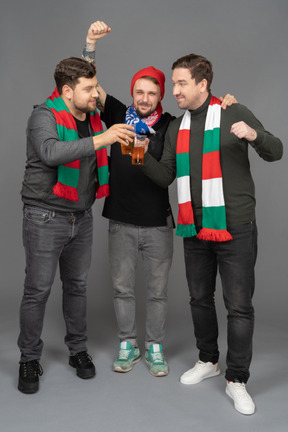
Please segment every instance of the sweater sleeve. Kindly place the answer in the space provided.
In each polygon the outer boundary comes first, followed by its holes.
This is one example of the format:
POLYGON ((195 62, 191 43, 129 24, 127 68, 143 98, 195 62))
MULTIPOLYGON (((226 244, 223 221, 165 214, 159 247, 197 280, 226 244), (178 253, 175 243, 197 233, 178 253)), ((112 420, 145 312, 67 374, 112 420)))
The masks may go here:
POLYGON ((269 162, 276 161, 282 158, 283 152, 283 146, 281 140, 273 135, 265 129, 261 123, 248 108, 244 106, 239 104, 235 104, 235 108, 237 108, 238 112, 239 121, 243 121, 246 123, 256 131, 257 137, 255 141, 248 143, 252 146, 262 159, 269 162))
MULTIPOLYGON (((93 50, 93 47, 91 52, 88 47, 86 43, 85 45, 82 52, 82 59, 93 65, 95 67, 96 67, 95 62, 95 47, 93 50)), ((93 44, 90 45, 93 46, 93 44)))
POLYGON ((117 123, 124 123, 125 119, 125 115, 127 108, 122 102, 112 96, 108 94, 107 95, 104 110, 100 115, 101 120, 105 123, 106 127, 108 128, 117 123))
POLYGON ((144 164, 142 168, 143 172, 153 181, 159 186, 165 188, 171 184, 175 178, 176 174, 176 147, 177 135, 179 127, 175 127, 175 123, 179 123, 177 119, 170 123, 166 133, 165 138, 163 153, 159 162, 152 156, 147 152, 144 159, 144 164))
POLYGON ((48 107, 42 105, 35 108, 28 122, 27 133, 27 138, 31 143, 34 150, 42 162, 49 166, 57 166, 72 162, 81 158, 86 157, 95 156, 95 151, 92 137, 84 138, 72 141, 60 141, 57 131, 56 121, 54 115, 48 107))

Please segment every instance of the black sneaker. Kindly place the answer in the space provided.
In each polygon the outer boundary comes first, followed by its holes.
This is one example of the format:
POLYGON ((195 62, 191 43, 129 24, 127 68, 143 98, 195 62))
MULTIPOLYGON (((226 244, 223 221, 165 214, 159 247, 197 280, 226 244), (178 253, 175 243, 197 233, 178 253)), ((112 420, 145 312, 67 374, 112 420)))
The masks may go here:
POLYGON ((95 376, 96 373, 94 364, 93 364, 91 356, 85 351, 81 352, 76 354, 77 355, 71 356, 69 358, 69 363, 72 367, 76 368, 77 372, 76 371, 77 376, 83 379, 91 378, 95 376))
POLYGON ((42 376, 43 370, 41 366, 37 360, 33 360, 25 363, 20 363, 19 373, 18 390, 26 394, 31 394, 37 392, 39 387, 39 376, 42 376))

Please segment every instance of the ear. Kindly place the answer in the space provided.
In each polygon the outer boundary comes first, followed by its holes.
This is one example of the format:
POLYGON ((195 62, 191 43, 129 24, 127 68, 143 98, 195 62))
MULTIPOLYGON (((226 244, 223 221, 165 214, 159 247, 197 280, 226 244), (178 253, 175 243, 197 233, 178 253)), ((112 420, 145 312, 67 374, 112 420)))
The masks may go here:
POLYGON ((71 100, 73 93, 73 89, 66 84, 62 87, 62 96, 63 96, 69 100, 71 100))
POLYGON ((206 79, 203 79, 200 83, 200 91, 203 92, 207 91, 207 87, 208 83, 206 79))

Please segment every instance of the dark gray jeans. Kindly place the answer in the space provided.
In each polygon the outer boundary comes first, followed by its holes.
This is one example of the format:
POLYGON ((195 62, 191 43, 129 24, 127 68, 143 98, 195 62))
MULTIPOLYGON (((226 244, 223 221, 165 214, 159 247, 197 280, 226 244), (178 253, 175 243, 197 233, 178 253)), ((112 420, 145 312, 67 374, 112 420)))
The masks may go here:
POLYGON ((172 261, 173 249, 173 226, 172 217, 168 216, 168 226, 158 227, 143 227, 111 221, 109 225, 109 253, 114 293, 114 305, 118 326, 118 336, 121 341, 129 341, 133 346, 137 345, 137 335, 135 311, 135 276, 138 260, 139 251, 141 252, 145 270, 146 282, 146 330, 145 345, 147 350, 152 343, 162 343, 166 334, 167 290, 168 276, 172 261))
POLYGON ((184 249, 187 280, 191 298, 190 302, 197 346, 200 360, 214 363, 218 361, 219 355, 217 340, 218 336, 218 326, 214 298, 217 270, 218 266, 222 283, 224 303, 228 313, 228 329, 227 333, 228 343, 226 379, 230 381, 236 380, 246 383, 249 377, 249 371, 252 355, 252 340, 254 324, 254 311, 252 300, 255 285, 254 270, 257 253, 257 227, 255 221, 228 229, 234 240, 225 242, 213 242, 200 240, 195 237, 184 239, 184 249))
POLYGON ((25 362, 40 359, 43 347, 41 336, 46 305, 55 276, 56 271, 59 261, 60 274, 63 290, 62 304, 64 317, 66 325, 66 333, 65 342, 69 349, 71 356, 86 349, 86 283, 91 261, 91 253, 93 226, 93 218, 91 210, 77 213, 59 213, 32 206, 24 206, 23 231, 23 240, 26 256, 26 276, 24 286, 24 291, 20 311, 20 334, 17 342, 21 352, 21 362, 25 362))

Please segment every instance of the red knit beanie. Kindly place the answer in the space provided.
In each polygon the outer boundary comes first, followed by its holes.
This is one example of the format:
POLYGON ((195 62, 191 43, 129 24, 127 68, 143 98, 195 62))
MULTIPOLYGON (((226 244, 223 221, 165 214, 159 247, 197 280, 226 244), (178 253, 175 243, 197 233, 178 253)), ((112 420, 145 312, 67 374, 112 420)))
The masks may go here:
POLYGON ((155 78, 159 84, 161 92, 161 100, 163 99, 165 91, 165 76, 163 72, 158 69, 157 69, 152 66, 148 67, 147 67, 140 70, 133 76, 131 84, 131 95, 133 98, 133 89, 135 82, 139 79, 147 76, 155 78))

